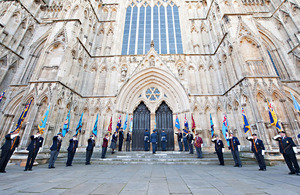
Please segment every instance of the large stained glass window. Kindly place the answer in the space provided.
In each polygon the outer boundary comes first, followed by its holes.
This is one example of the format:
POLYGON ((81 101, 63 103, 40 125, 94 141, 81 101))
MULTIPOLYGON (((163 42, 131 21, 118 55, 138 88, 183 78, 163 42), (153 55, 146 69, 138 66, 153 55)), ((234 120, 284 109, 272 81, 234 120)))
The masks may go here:
POLYGON ((161 0, 156 2, 156 4, 152 6, 146 2, 144 3, 138 0, 134 0, 127 8, 126 11, 124 31, 123 40, 122 51, 122 55, 127 55, 144 54, 148 52, 150 48, 150 44, 152 39, 154 42, 154 46, 156 51, 161 54, 181 54, 183 53, 179 13, 178 7, 171 1, 161 0))

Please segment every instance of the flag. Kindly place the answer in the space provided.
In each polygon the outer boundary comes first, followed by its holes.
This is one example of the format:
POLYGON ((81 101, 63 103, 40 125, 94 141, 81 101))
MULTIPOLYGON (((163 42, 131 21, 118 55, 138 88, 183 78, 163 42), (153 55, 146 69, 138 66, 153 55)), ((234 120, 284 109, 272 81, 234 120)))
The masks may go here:
POLYGON ((120 115, 118 120, 116 128, 116 132, 118 132, 118 131, 121 127, 121 115, 120 115))
POLYGON ((154 124, 154 128, 156 131, 156 116, 155 119, 154 124))
POLYGON ((270 122, 272 126, 275 126, 278 131, 282 131, 281 128, 281 126, 279 124, 275 111, 272 106, 270 102, 269 104, 269 102, 267 99, 268 107, 269 114, 270 120, 270 122))
POLYGON ((211 114, 210 113, 210 117, 211 131, 211 135, 213 138, 214 134, 214 126, 211 114))
POLYGON ((247 119, 244 109, 243 107, 242 109, 243 123, 245 135, 250 129, 250 126, 247 119))
POLYGON ((98 113, 97 116, 94 126, 92 133, 92 134, 96 136, 94 137, 97 137, 97 129, 98 117, 98 113))
POLYGON ((184 132, 183 133, 187 134, 188 132, 189 127, 188 126, 188 121, 186 117, 186 116, 185 114, 184 128, 184 132))
POLYGON ((180 123, 178 117, 178 115, 176 115, 175 126, 176 128, 180 130, 180 123))
POLYGON ((123 127, 124 132, 127 128, 128 114, 126 114, 126 117, 123 127))
POLYGON ((108 132, 111 133, 112 133, 112 118, 111 116, 110 122, 108 128, 108 132))
POLYGON ((32 101, 31 99, 30 101, 25 107, 23 111, 20 116, 20 118, 19 118, 17 123, 16 126, 15 130, 14 130, 10 133, 19 133, 19 132, 26 117, 29 109, 31 105, 32 101))
POLYGON ((225 113, 222 127, 222 131, 225 139, 227 141, 228 147, 230 144, 229 145, 229 140, 228 137, 229 139, 228 125, 226 113, 225 113))
POLYGON ((83 111, 82 114, 80 118, 79 122, 76 129, 76 135, 75 133, 76 136, 81 133, 82 127, 82 123, 83 111))
POLYGON ((68 113, 65 121, 64 124, 62 131, 62 135, 64 138, 67 132, 68 134, 69 129, 70 119, 70 112, 71 108, 68 113))
POLYGON ((192 129, 193 133, 196 128, 195 122, 193 117, 193 113, 191 117, 192 121, 192 129))
POLYGON ((291 92, 290 93, 291 95, 293 100, 293 104, 296 110, 300 117, 300 105, 299 104, 291 92))
POLYGON ((129 130, 131 133, 133 130, 133 118, 131 117, 130 125, 129 130))
POLYGON ((50 105, 49 105, 43 117, 38 126, 39 131, 41 135, 43 134, 45 129, 48 116, 49 111, 50 109, 50 105))
POLYGON ((1 102, 3 98, 6 91, 4 91, 0 96, 0 102, 1 102))

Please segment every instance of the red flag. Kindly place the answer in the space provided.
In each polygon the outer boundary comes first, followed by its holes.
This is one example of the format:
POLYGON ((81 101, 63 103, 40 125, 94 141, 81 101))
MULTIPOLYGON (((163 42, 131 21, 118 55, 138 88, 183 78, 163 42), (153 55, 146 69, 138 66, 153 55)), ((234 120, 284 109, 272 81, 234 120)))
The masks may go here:
POLYGON ((112 118, 111 116, 110 122, 108 128, 108 132, 111 133, 112 133, 112 118))
POLYGON ((192 129, 193 133, 196 128, 195 122, 193 117, 193 113, 191 117, 192 119, 192 129))

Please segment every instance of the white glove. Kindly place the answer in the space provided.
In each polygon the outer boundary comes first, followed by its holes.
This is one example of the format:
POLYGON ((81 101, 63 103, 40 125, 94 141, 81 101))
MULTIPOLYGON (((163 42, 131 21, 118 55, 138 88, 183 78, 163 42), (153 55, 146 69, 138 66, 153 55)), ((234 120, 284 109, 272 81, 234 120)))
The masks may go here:
POLYGON ((214 138, 210 141, 214 142, 216 139, 217 138, 214 138))
POLYGON ((265 150, 262 150, 262 155, 265 155, 265 150))
POLYGON ((298 147, 293 147, 294 153, 297 154, 298 153, 297 148, 298 147))
POLYGON ((201 148, 203 148, 203 144, 201 144, 201 148))
POLYGON ((240 151, 240 145, 238 145, 238 151, 240 151))
POLYGON ((232 137, 228 137, 228 139, 232 139, 232 137))
POLYGON ((77 138, 73 138, 73 140, 77 140, 77 138))
POLYGON ((222 147, 222 153, 226 152, 225 151, 224 147, 223 149, 222 147))
POLYGON ((247 140, 252 140, 253 138, 253 136, 249 136, 248 135, 247 140))
POLYGON ((190 143, 193 144, 195 142, 193 141, 190 143))
POLYGON ((12 134, 10 135, 11 139, 14 139, 17 135, 18 137, 19 133, 17 134, 12 134))
POLYGON ((34 135, 34 138, 37 138, 38 136, 39 135, 34 135))
POLYGON ((277 135, 272 138, 275 140, 276 140, 282 136, 279 135, 277 135))

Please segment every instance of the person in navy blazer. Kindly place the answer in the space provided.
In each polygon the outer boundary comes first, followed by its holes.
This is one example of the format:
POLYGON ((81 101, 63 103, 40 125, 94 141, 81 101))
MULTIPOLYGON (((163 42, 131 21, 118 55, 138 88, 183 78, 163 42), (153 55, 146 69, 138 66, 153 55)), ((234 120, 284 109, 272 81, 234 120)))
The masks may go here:
POLYGON ((153 154, 157 153, 156 152, 156 148, 157 146, 158 136, 156 130, 154 129, 152 134, 151 135, 150 140, 151 138, 152 148, 153 154))
POLYGON ((296 156, 297 150, 297 148, 292 138, 291 137, 287 137, 285 132, 283 131, 282 131, 278 134, 280 135, 275 136, 273 139, 279 142, 279 145, 280 153, 282 153, 285 161, 287 165, 290 170, 289 174, 293 174, 300 175, 299 172, 299 167, 296 156))
POLYGON ((262 171, 266 171, 266 166, 264 158, 265 148, 262 140, 261 140, 257 138, 257 134, 251 134, 253 135, 246 138, 246 139, 251 142, 251 149, 252 151, 255 155, 257 161, 260 168, 259 170, 262 171))
POLYGON ((86 163, 84 164, 89 165, 90 165, 90 160, 92 156, 94 147, 95 147, 95 140, 93 135, 90 135, 90 138, 88 140, 88 145, 86 149, 86 163))
POLYGON ((59 131, 59 134, 58 132, 56 137, 55 135, 53 138, 53 143, 51 147, 50 146, 51 153, 50 151, 50 156, 48 168, 51 169, 51 168, 55 168, 54 165, 55 162, 57 158, 61 147, 62 141, 62 135, 59 131))
POLYGON ((217 154, 220 164, 218 164, 224 166, 224 159, 223 157, 224 145, 221 139, 220 140, 218 135, 213 135, 215 136, 212 140, 213 143, 214 141, 215 145, 215 150, 217 154))
POLYGON ((145 151, 149 151, 149 146, 150 142, 149 144, 150 138, 150 132, 149 134, 148 129, 146 129, 144 133, 144 149, 145 151))
POLYGON ((229 145, 229 150, 231 150, 232 155, 235 162, 235 163, 234 167, 242 167, 242 163, 240 159, 239 153, 240 149, 240 143, 238 139, 238 138, 233 136, 233 133, 230 133, 229 141, 230 147, 229 145))
POLYGON ((30 137, 31 141, 27 148, 28 152, 29 150, 26 166, 24 171, 28 171, 27 170, 31 171, 32 169, 33 164, 38 153, 40 147, 42 147, 43 141, 44 139, 41 135, 39 131, 35 134, 37 135, 33 135, 30 137))
POLYGON ((3 146, 1 147, 2 151, 1 150, 0 168, 0 173, 6 173, 5 169, 9 160, 14 152, 15 148, 18 147, 18 146, 20 142, 20 138, 19 133, 15 133, 11 132, 11 133, 6 135, 5 138, 5 142, 3 146))
POLYGON ((75 134, 72 139, 69 140, 69 146, 67 150, 68 150, 68 157, 67 161, 66 166, 72 166, 72 162, 78 146, 78 142, 77 137, 75 134))

